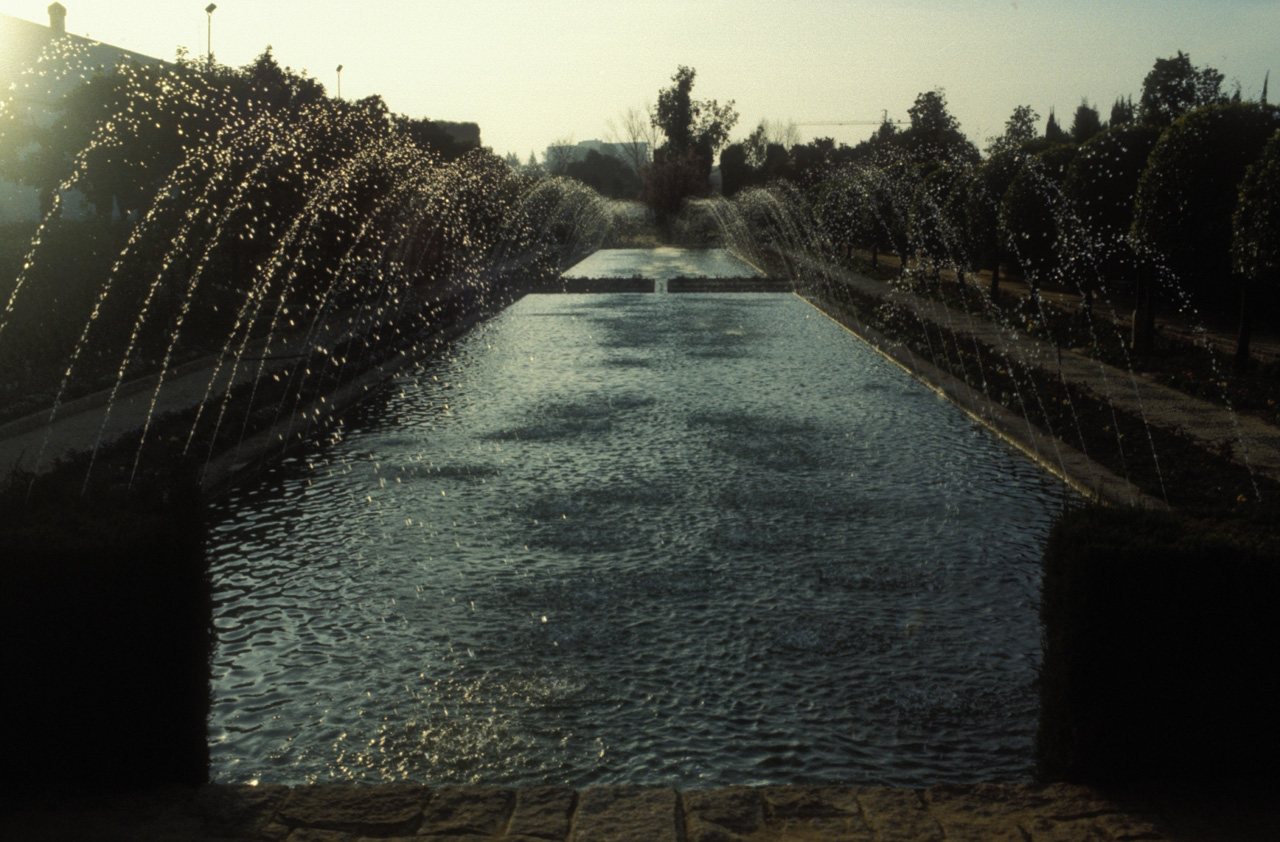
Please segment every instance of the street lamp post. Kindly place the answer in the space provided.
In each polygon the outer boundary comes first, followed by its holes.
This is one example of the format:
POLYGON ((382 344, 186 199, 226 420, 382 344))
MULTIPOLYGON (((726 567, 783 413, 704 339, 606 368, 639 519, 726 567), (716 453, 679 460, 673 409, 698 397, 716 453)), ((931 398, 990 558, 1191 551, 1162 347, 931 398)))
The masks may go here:
POLYGON ((339 64, 336 69, 337 75, 337 98, 341 100, 341 74, 343 69, 343 65, 339 64))
POLYGON ((212 14, 217 8, 215 3, 210 3, 205 9, 207 16, 207 62, 210 67, 212 66, 211 31, 211 26, 212 14))

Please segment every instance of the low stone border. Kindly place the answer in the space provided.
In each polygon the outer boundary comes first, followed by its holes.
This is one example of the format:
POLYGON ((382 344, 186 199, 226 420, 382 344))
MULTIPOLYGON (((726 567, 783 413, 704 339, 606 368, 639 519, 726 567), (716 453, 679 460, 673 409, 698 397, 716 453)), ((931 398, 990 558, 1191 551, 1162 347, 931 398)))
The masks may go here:
POLYGON ((1172 840, 1154 822, 1087 787, 1062 784, 978 784, 938 786, 924 790, 878 787, 735 787, 682 793, 670 788, 619 786, 576 790, 566 787, 532 788, 320 785, 295 787, 226 785, 35 806, 25 804, 0 819, 0 836, 7 839, 44 840, 75 838, 221 840, 252 842, 348 842, 363 839, 424 839, 454 842, 494 840, 533 842, 758 842, 856 840, 860 842, 978 840, 985 842, 1080 842, 1087 840, 1172 840))

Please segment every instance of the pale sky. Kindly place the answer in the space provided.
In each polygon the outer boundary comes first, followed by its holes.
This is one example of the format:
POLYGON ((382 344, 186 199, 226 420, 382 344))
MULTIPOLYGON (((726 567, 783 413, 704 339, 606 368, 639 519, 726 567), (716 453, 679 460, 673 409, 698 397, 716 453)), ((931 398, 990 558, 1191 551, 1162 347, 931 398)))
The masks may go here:
MULTIPOLYGON (((342 64, 342 95, 350 99, 380 93, 393 111, 419 117, 480 123, 484 145, 525 158, 557 139, 606 139, 608 120, 654 100, 681 63, 697 69, 694 98, 734 100, 741 116, 734 139, 742 138, 762 119, 810 123, 881 119, 882 110, 902 121, 918 93, 941 86, 963 132, 982 148, 988 136, 999 134, 1014 105, 1031 104, 1044 119, 1052 106, 1065 129, 1084 96, 1097 106, 1104 121, 1116 96, 1137 94, 1155 59, 1184 50, 1197 66, 1212 65, 1255 100, 1269 68, 1278 75, 1269 100, 1280 101, 1280 0, 728 0, 227 0, 218 0, 212 19, 213 52, 222 63, 243 66, 270 44, 280 64, 308 72, 335 93, 337 65, 342 64)), ((67 31, 168 60, 180 45, 201 56, 205 52, 208 0, 66 0, 67 31)), ((802 140, 824 135, 852 144, 871 133, 872 126, 801 125, 802 140)), ((47 24, 47 0, 0 0, 0 12, 47 24)))

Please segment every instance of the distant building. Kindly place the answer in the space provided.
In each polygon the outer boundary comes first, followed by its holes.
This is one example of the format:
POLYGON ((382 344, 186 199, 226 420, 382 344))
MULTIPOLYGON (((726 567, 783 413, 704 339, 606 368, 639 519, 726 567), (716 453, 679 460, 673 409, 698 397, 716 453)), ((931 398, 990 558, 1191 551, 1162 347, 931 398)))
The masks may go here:
MULTIPOLYGON (((66 8, 56 1, 48 7, 50 21, 48 27, 0 13, 0 103, 18 112, 18 118, 42 127, 48 126, 56 117, 63 96, 94 74, 110 72, 120 65, 134 63, 145 65, 163 64, 161 60, 66 32, 66 8)), ((39 192, 35 188, 0 178, 0 223, 39 220, 39 192)), ((64 193, 63 214, 69 218, 83 218, 89 214, 89 207, 80 193, 64 193)))
POLYGON ((647 143, 639 142, 635 144, 625 143, 612 143, 595 140, 585 140, 573 145, 552 145, 547 147, 543 163, 551 172, 558 172, 571 163, 583 161, 591 151, 617 159, 632 169, 636 169, 651 162, 651 152, 647 143))
POLYGON ((435 120, 434 123, 454 140, 460 144, 472 146, 479 149, 481 145, 481 131, 479 125, 473 122, 455 122, 435 120))

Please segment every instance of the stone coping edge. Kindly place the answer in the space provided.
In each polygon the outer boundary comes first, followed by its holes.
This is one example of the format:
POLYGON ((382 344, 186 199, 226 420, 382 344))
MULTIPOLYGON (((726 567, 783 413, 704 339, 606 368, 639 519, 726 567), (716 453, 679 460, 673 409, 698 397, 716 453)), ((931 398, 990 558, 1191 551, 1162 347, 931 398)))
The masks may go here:
POLYGON ((0 811, 0 837, 29 840, 73 838, 223 840, 250 842, 346 842, 359 839, 408 838, 478 842, 498 839, 552 842, 746 842, 750 840, 928 840, 1013 840, 1017 842, 1168 839, 1147 814, 1086 786, 1057 783, 945 784, 921 790, 878 786, 738 786, 681 792, 669 787, 609 786, 577 790, 563 785, 521 789, 484 786, 361 785, 213 785, 110 795, 22 800, 0 811))

